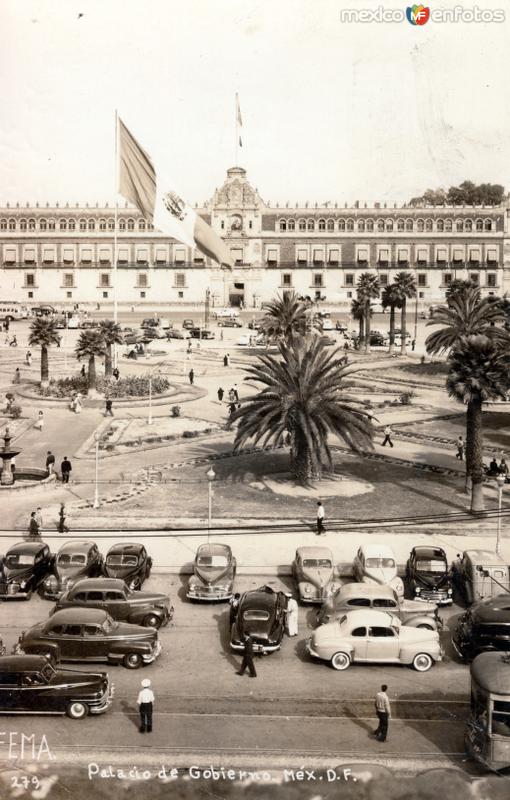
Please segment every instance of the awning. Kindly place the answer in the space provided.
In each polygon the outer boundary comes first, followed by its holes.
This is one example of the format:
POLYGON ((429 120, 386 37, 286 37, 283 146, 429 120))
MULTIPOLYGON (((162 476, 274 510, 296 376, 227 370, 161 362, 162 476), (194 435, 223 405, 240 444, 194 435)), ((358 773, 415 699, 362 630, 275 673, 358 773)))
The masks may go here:
POLYGON ((378 261, 381 263, 388 263, 389 259, 389 249, 385 248, 380 248, 379 250, 378 261))
POLYGON ((368 248, 358 248, 357 257, 358 262, 367 262, 368 260, 368 248))
POLYGON ((479 247, 471 247, 469 250, 469 260, 472 262, 477 263, 481 260, 481 256, 480 249, 479 247))
POLYGON ((498 261, 498 253, 497 248, 490 247, 486 249, 486 255, 487 261, 492 263, 498 261))
POLYGON ((330 249, 329 254, 329 263, 339 263, 339 249, 330 249))
POLYGON ((417 251, 417 261, 420 262, 426 262, 428 259, 428 252, 426 248, 418 248, 417 251))
POLYGON ((15 263, 16 261, 17 256, 17 252, 15 248, 6 248, 4 251, 4 262, 7 263, 15 263))
POLYGON ((63 251, 63 259, 64 263, 73 263, 74 261, 74 250, 71 248, 64 248, 63 251))
POLYGON ((204 260, 204 255, 201 251, 197 250, 196 250, 194 254, 194 261, 203 262, 204 260))
POLYGON ((100 248, 99 253, 99 261, 103 263, 107 263, 111 262, 112 257, 112 253, 110 248, 100 248))
POLYGON ((118 262, 125 263, 127 263, 129 258, 129 251, 127 247, 119 247, 118 250, 118 262))
POLYGON ((56 255, 55 250, 55 248, 51 247, 44 247, 43 250, 43 262, 46 263, 51 263, 55 262, 56 255))
POLYGON ((35 248, 29 247, 25 247, 23 252, 24 260, 24 261, 28 263, 32 263, 35 262, 36 258, 36 252, 35 248))
POLYGON ((80 257, 82 262, 91 262, 92 260, 92 248, 82 248, 80 252, 80 257))
POLYGON ((167 259, 167 251, 164 249, 159 248, 155 250, 157 251, 155 256, 156 262, 161 263, 166 263, 167 259))
MULTIPOLYGON (((408 249, 404 249, 400 248, 399 250, 398 248, 398 253, 397 257, 399 263, 404 263, 409 261, 409 253, 408 249)), ((426 256, 425 259, 426 261, 426 256)))
POLYGON ((446 248, 438 248, 436 252, 436 258, 438 262, 445 262, 447 259, 447 252, 446 248))
POLYGON ((267 257, 266 257, 268 262, 276 262, 278 259, 278 250, 275 248, 268 248, 267 251, 267 257))
POLYGON ((140 263, 146 263, 148 260, 148 252, 147 248, 141 248, 137 250, 137 262, 140 263))
POLYGON ((314 249, 313 252, 313 259, 314 263, 322 263, 324 260, 324 251, 321 249, 314 249))
POLYGON ((178 263, 184 263, 186 259, 186 253, 185 249, 179 248, 175 250, 175 262, 178 263))
POLYGON ((299 249, 297 252, 297 260, 300 262, 306 262, 308 257, 307 256, 307 251, 303 249, 299 249))
POLYGON ((232 248, 230 251, 231 255, 235 262, 243 262, 243 250, 239 248, 232 248))
POLYGON ((453 260, 456 262, 460 262, 464 260, 464 250, 461 248, 454 248, 453 251, 453 260))

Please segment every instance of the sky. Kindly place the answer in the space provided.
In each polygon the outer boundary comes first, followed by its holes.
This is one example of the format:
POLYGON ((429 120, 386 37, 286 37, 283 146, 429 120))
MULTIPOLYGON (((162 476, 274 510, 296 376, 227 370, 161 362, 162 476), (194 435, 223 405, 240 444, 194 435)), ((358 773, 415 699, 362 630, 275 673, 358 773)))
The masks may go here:
POLYGON ((333 202, 402 203, 427 189, 458 184, 464 179, 502 183, 510 190, 510 4, 508 0, 442 1, 434 8, 507 9, 504 23, 389 23, 349 23, 341 20, 342 9, 405 9, 406 2, 386 0, 100 0, 0 0, 2 103, 0 122, 0 203, 115 202, 115 110, 155 161, 159 175, 192 204, 209 199, 235 161, 235 92, 239 93, 243 125, 239 162, 265 201, 296 204, 333 202))

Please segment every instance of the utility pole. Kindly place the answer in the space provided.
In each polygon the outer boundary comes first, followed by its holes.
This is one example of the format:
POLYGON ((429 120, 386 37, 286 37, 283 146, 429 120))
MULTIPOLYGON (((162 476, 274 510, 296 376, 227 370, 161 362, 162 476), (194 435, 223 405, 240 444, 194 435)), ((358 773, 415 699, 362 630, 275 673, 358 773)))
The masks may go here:
POLYGON ((210 300, 211 290, 206 288, 205 300, 204 323, 204 329, 208 329, 209 325, 210 305, 210 300))

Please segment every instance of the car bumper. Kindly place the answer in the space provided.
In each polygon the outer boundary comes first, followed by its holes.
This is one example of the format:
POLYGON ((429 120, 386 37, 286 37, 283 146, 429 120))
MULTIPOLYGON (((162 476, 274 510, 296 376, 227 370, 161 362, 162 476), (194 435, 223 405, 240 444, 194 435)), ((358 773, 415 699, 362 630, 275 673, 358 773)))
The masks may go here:
POLYGON ((148 664, 153 663, 159 656, 161 653, 161 643, 158 638, 158 640, 154 649, 150 654, 146 654, 142 656, 144 664, 148 664))
POLYGON ((189 588, 186 596, 188 599, 205 601, 220 600, 230 600, 233 593, 231 588, 227 590, 220 590, 215 587, 199 587, 194 592, 189 588))
POLYGON ((454 637, 452 635, 451 639, 452 645, 454 650, 456 654, 460 659, 465 660, 469 657, 468 656, 459 645, 456 641, 454 637))
POLYGON ((442 594, 444 593, 431 591, 429 592, 423 592, 419 594, 415 594, 414 599, 421 602, 426 603, 430 602, 435 603, 439 605, 448 605, 452 604, 453 600, 452 595, 442 594))
MULTIPOLYGON (((253 643, 253 654, 266 654, 274 652, 280 649, 280 643, 267 645, 257 644, 259 643, 253 643)), ((243 644, 231 643, 231 647, 233 651, 240 652, 244 652, 245 648, 243 644)))
POLYGON ((5 600, 9 600, 24 599, 28 596, 28 592, 22 589, 17 585, 10 584, 0 589, 0 599, 5 600))
POLYGON ((97 705, 89 705, 89 711, 91 715, 98 715, 106 712, 111 705, 112 704, 115 692, 115 685, 111 683, 108 689, 101 700, 97 705))
POLYGON ((309 639, 306 643, 306 650, 309 655, 316 658, 321 658, 321 657, 313 648, 311 643, 311 639, 309 639))

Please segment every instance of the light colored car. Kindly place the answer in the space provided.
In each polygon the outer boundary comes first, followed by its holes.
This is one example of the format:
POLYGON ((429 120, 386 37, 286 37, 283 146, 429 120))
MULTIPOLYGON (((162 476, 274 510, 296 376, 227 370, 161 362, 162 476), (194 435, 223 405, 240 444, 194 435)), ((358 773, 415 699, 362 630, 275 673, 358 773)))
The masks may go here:
POLYGON ((335 326, 333 324, 332 320, 328 318, 324 318, 326 319, 322 319, 321 323, 322 331, 331 331, 335 330, 335 326))
POLYGON ((225 308, 217 310, 215 313, 216 318, 230 318, 239 316, 239 310, 236 308, 232 308, 225 308))
POLYGON ((307 651, 313 657, 330 662, 331 666, 337 670, 345 670, 353 663, 378 663, 410 665, 419 672, 424 672, 430 669, 435 662, 443 659, 438 632, 414 627, 404 626, 397 617, 387 612, 371 610, 358 610, 349 612, 337 620, 318 627, 307 642, 307 651))
POLYGON ((329 595, 334 593, 340 586, 341 582, 335 575, 335 570, 332 552, 329 548, 320 546, 304 546, 297 548, 294 560, 292 564, 292 573, 297 586, 299 598, 302 603, 322 603, 329 595))
POLYGON ((389 586, 355 582, 342 585, 332 596, 325 601, 318 614, 317 620, 318 624, 325 624, 353 610, 370 609, 381 611, 386 611, 399 617, 400 621, 405 625, 433 630, 437 630, 441 623, 438 616, 438 606, 434 604, 425 606, 419 601, 403 599, 389 586))
POLYGON ((378 543, 370 544, 361 545, 354 559, 352 572, 356 580, 365 583, 372 583, 391 586, 399 597, 403 597, 404 593, 404 585, 402 580, 397 574, 397 565, 395 556, 392 548, 385 544, 378 543))
POLYGON ((239 337, 237 341, 237 345, 240 346, 249 346, 250 344, 250 340, 251 336, 244 334, 239 337))

